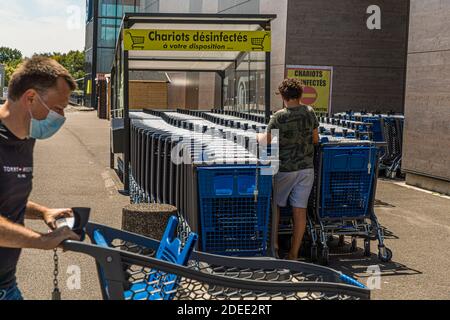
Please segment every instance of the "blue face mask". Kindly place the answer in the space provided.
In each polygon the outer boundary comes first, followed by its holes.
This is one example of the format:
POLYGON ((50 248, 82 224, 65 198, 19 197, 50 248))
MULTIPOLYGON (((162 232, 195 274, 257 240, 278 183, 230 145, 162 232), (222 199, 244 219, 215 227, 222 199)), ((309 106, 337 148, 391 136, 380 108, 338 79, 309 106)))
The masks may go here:
POLYGON ((49 108, 47 104, 42 100, 40 96, 38 96, 40 101, 49 111, 47 118, 43 120, 38 120, 34 119, 32 115, 31 110, 29 111, 31 116, 30 133, 30 137, 36 139, 43 140, 47 139, 51 137, 58 132, 67 119, 49 108))

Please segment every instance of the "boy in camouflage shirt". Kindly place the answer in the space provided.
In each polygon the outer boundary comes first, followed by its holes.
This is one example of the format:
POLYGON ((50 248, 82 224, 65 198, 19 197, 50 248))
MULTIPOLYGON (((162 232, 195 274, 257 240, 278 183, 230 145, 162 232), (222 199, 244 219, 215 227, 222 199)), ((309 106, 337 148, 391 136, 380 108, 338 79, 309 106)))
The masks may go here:
MULTIPOLYGON (((306 228, 306 220, 308 201, 314 182, 314 144, 319 144, 319 136, 318 132, 319 122, 312 107, 301 104, 303 89, 301 81, 294 79, 286 79, 279 87, 279 93, 282 97, 285 108, 277 112, 272 118, 268 126, 267 133, 258 136, 258 141, 263 144, 272 143, 272 130, 279 130, 279 143, 280 171, 274 178, 274 200, 278 207, 278 217, 280 213, 280 207, 286 207, 289 202, 293 209, 294 228, 290 251, 286 259, 297 260, 302 241, 306 228)), ((278 231, 274 236, 276 240, 275 248, 278 252, 278 231)))

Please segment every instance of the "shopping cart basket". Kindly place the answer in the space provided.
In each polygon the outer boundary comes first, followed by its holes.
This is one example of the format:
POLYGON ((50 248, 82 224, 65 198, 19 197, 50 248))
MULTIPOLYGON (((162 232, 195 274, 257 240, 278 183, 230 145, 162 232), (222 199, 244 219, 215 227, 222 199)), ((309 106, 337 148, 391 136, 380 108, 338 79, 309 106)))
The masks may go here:
POLYGON ((89 255, 96 260, 104 300, 277 300, 343 300, 370 299, 370 291, 361 284, 351 278, 331 269, 304 263, 267 259, 248 259, 232 258, 192 252, 186 266, 173 264, 174 259, 161 260, 157 258, 157 253, 161 245, 158 241, 90 222, 87 226, 87 233, 94 244, 70 241, 63 243, 66 250, 89 255))
MULTIPOLYGON (((320 177, 317 182, 317 187, 320 191, 315 195, 318 206, 314 209, 314 228, 317 233, 322 250, 321 256, 323 264, 328 264, 329 258, 329 251, 328 240, 335 235, 340 236, 342 243, 345 236, 352 236, 352 252, 357 249, 357 238, 364 238, 364 254, 370 257, 370 240, 378 240, 378 258, 385 263, 392 259, 392 251, 385 246, 383 230, 380 225, 374 211, 374 204, 378 174, 379 158, 380 147, 386 144, 360 141, 353 143, 322 143, 318 168, 320 177)), ((313 242, 313 250, 317 250, 317 245, 313 242)))

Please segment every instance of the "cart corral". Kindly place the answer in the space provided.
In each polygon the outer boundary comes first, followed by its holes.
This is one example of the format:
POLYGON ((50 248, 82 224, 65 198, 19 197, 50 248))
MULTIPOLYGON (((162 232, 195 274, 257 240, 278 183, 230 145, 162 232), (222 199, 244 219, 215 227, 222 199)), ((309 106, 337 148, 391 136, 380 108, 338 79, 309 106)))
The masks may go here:
MULTIPOLYGON (((116 59, 112 71, 112 107, 115 117, 112 121, 111 167, 115 169, 117 153, 117 169, 132 203, 164 203, 173 205, 178 209, 180 224, 178 231, 183 244, 194 231, 199 237, 197 250, 211 254, 233 257, 274 257, 276 211, 272 203, 272 177, 277 171, 277 149, 261 147, 256 141, 257 133, 264 131, 271 116, 271 97, 270 76, 271 62, 270 25, 275 16, 231 16, 146 14, 125 16, 116 52, 116 59), (248 59, 249 65, 264 72, 265 78, 264 110, 231 110, 225 105, 223 85, 221 103, 209 111, 168 110, 146 109, 129 111, 129 75, 131 71, 182 72, 212 72, 219 75, 223 83, 227 70, 237 70, 243 59, 248 59), (224 39, 232 41, 223 46, 224 39)), ((321 123, 321 144, 316 153, 316 184, 310 200, 310 212, 308 220, 309 247, 311 260, 329 264, 329 240, 335 236, 352 238, 352 250, 356 250, 357 238, 364 238, 365 255, 370 255, 370 240, 379 240, 379 260, 387 262, 392 258, 392 252, 384 246, 384 235, 373 209, 381 144, 374 142, 370 124, 354 122, 349 126, 321 123)))

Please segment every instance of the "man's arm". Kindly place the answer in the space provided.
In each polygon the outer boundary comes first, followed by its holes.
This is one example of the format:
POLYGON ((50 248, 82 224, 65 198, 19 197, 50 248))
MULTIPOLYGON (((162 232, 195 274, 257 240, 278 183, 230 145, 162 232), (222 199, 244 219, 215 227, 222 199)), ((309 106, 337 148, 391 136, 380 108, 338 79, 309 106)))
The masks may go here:
POLYGON ((26 248, 47 250, 51 250, 59 246, 64 240, 79 240, 79 237, 68 228, 62 228, 47 234, 41 234, 18 224, 13 223, 6 219, 0 216, 0 247, 15 249, 26 248))
POLYGON ((36 220, 40 220, 44 219, 44 216, 45 212, 49 211, 49 208, 40 205, 30 201, 27 204, 25 215, 26 219, 36 220))
POLYGON ((73 212, 71 208, 63 209, 51 209, 40 205, 30 201, 27 204, 26 211, 25 215, 26 219, 37 220, 43 220, 52 230, 56 228, 56 220, 62 218, 73 217, 73 212))

